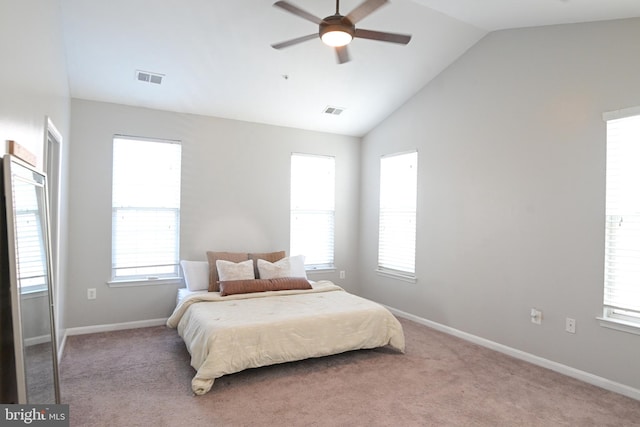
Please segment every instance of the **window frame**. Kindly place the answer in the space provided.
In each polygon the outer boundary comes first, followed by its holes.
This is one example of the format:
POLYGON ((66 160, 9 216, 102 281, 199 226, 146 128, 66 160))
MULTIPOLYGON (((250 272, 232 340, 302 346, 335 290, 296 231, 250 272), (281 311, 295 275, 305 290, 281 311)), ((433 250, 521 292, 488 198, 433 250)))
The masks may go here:
MULTIPOLYGON (((378 253, 375 272, 380 275, 412 283, 417 283, 416 269, 417 249, 417 220, 418 170, 419 160, 418 149, 413 150, 393 153, 380 156, 379 168, 380 166, 379 193, 378 232, 378 253), (382 181, 385 179, 384 170, 384 166, 385 160, 396 159, 402 156, 407 156, 410 155, 415 156, 415 171, 412 178, 414 182, 410 184, 414 189, 411 201, 405 207, 413 208, 405 211, 412 215, 413 228, 412 233, 413 242, 408 247, 413 249, 413 264, 412 269, 406 270, 390 266, 391 263, 382 259, 383 245, 383 232, 382 232, 384 209, 382 204, 386 203, 384 189, 388 185, 382 181)), ((408 199, 403 201, 408 202, 408 199)))
POLYGON ((292 152, 290 156, 290 177, 291 181, 290 194, 290 255, 296 255, 300 254, 305 256, 305 270, 312 272, 315 271, 328 271, 335 270, 335 236, 336 214, 336 157, 329 155, 312 154, 296 152, 292 152), (294 180, 302 177, 294 177, 294 157, 311 159, 315 158, 320 159, 331 160, 332 169, 325 172, 332 174, 333 181, 331 184, 331 202, 321 208, 308 206, 300 208, 294 207, 294 180), (330 224, 329 229, 331 236, 327 236, 325 251, 325 255, 330 254, 330 256, 322 262, 315 262, 310 255, 309 251, 301 250, 305 245, 294 245, 294 223, 295 225, 294 216, 295 214, 320 215, 325 215, 330 224))
MULTIPOLYGON (((640 120, 640 106, 631 108, 604 113, 603 118, 606 124, 606 168, 605 176, 606 182, 605 189, 606 193, 604 227, 605 234, 604 238, 605 250, 603 288, 602 316, 597 317, 601 326, 617 330, 640 335, 640 310, 617 304, 612 299, 608 299, 607 293, 615 289, 609 283, 611 279, 607 278, 615 272, 608 266, 612 258, 609 247, 615 234, 611 229, 611 224, 618 221, 622 224, 625 217, 639 216, 640 212, 632 212, 626 207, 623 211, 610 209, 610 204, 614 207, 617 200, 612 198, 613 189, 609 187, 610 173, 615 173, 610 162, 614 162, 614 158, 609 150, 614 143, 610 137, 610 122, 627 119, 640 120)), ((634 299, 636 305, 640 303, 634 299)), ((637 129, 640 131, 640 124, 637 129)))
POLYGON ((182 146, 181 141, 156 138, 150 138, 116 134, 112 140, 112 186, 111 213, 112 217, 111 230, 111 276, 107 284, 111 287, 122 287, 151 285, 172 284, 181 283, 180 260, 180 220, 181 208, 180 204, 182 156, 182 146), (177 186, 177 194, 172 195, 177 198, 177 206, 173 207, 159 206, 115 206, 114 200, 115 182, 115 162, 117 161, 115 151, 116 140, 128 141, 132 143, 139 142, 161 144, 172 144, 180 147, 177 154, 177 174, 179 182, 177 186), (135 274, 128 275, 118 274, 117 271, 128 267, 116 266, 116 220, 117 212, 142 212, 147 211, 155 213, 170 211, 174 212, 174 217, 171 222, 174 226, 173 232, 174 250, 174 261, 167 264, 162 264, 135 266, 129 267, 141 269, 166 266, 171 267, 171 271, 165 273, 135 274))

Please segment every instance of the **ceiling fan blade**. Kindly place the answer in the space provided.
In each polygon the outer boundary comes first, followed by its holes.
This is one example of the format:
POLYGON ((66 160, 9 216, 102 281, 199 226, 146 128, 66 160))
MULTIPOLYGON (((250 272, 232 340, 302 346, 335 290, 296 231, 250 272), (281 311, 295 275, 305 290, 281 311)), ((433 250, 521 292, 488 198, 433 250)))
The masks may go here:
POLYGON ((337 55, 338 63, 341 64, 348 62, 350 60, 349 55, 346 44, 345 46, 335 47, 335 50, 337 55))
POLYGON ((388 0, 366 0, 349 13, 346 17, 354 24, 369 15, 388 2, 388 0))
POLYGON ((318 34, 314 33, 309 35, 303 36, 293 39, 270 45, 275 49, 280 49, 284 48, 300 43, 310 40, 314 38, 318 38, 318 34))
POLYGON ((314 23, 319 25, 322 21, 322 19, 315 16, 310 13, 305 11, 294 5, 285 1, 278 1, 272 5, 285 10, 295 15, 314 23))
POLYGON ((388 42, 403 44, 408 44, 411 39, 411 35, 407 35, 401 34, 384 32, 362 29, 356 29, 355 32, 354 37, 388 42))

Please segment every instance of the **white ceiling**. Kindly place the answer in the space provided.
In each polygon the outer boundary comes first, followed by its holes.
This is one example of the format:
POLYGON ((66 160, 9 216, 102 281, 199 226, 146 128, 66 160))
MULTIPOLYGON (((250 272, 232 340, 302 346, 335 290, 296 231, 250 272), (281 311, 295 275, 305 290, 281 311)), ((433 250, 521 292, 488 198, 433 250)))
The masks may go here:
MULTIPOLYGON (((270 44, 317 32, 314 24, 272 6, 273 0, 112 0, 106 1, 62 0, 62 7, 70 85, 72 97, 351 135, 363 136, 491 30, 640 16, 640 0, 393 0, 358 23, 357 27, 413 35, 407 46, 356 38, 349 46, 351 62, 337 65, 334 51, 316 39, 281 50, 272 49, 270 44), (141 83, 134 78, 136 69, 164 74, 163 85, 141 83), (323 114, 326 106, 346 108, 340 116, 323 114)), ((293 4, 321 18, 335 13, 334 0, 288 0, 293 4)), ((363 0, 342 0, 340 10, 344 16, 363 0)))

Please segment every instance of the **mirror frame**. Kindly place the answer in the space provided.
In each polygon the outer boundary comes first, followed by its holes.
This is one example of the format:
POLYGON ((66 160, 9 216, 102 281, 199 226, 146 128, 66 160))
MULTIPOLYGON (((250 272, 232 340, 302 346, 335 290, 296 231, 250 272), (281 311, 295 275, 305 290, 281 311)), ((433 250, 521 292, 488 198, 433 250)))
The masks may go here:
POLYGON ((3 159, 4 189, 5 195, 9 272, 14 343, 16 382, 18 404, 33 404, 60 403, 60 395, 56 331, 54 311, 53 278, 51 252, 49 206, 46 175, 29 164, 12 155, 6 154, 3 159), (18 278, 16 220, 15 222, 13 187, 15 171, 18 167, 25 169, 41 178, 42 192, 44 207, 42 222, 44 245, 48 296, 47 301, 49 322, 51 327, 52 374, 55 402, 33 402, 29 400, 27 389, 27 365, 25 361, 25 353, 22 316, 22 298, 18 278))

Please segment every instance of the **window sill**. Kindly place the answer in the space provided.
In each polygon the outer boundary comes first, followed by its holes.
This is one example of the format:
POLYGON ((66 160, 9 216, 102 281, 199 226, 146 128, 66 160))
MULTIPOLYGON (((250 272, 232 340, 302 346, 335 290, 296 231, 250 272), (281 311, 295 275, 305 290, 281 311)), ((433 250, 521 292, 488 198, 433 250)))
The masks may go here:
POLYGON ((107 282, 108 286, 113 288, 124 287, 151 286, 160 285, 182 285, 182 277, 168 277, 170 278, 146 279, 140 279, 118 280, 112 280, 107 282))
POLYGON ((417 276, 408 274, 403 274, 399 272, 395 272, 387 270, 375 269, 376 273, 381 276, 387 277, 403 281, 410 283, 417 283, 417 276))
POLYGON ((304 271, 308 274, 312 274, 317 273, 319 274, 322 273, 329 273, 337 271, 335 270, 337 269, 330 267, 326 267, 328 268, 321 268, 307 269, 304 271))
POLYGON ((37 298, 45 296, 48 296, 48 289, 46 288, 41 288, 37 289, 21 290, 20 294, 22 298, 26 299, 37 298))
POLYGON ((607 328, 629 333, 640 335, 640 324, 615 318, 607 317, 596 317, 600 322, 600 326, 607 328))

